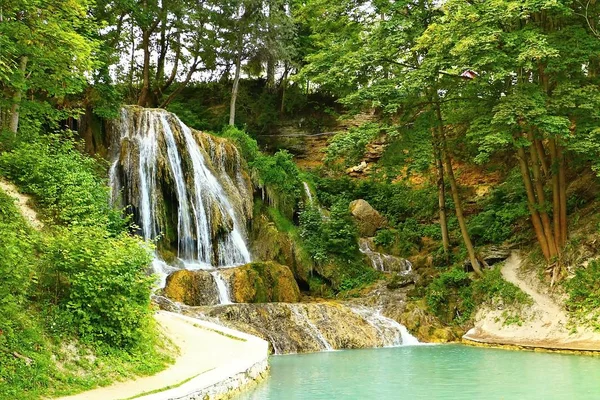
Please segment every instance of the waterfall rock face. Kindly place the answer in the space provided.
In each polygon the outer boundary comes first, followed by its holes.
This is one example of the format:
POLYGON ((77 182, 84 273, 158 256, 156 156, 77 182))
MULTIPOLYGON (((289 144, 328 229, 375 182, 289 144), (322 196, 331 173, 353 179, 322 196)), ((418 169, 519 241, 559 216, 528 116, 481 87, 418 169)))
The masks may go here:
POLYGON ((290 269, 286 266, 278 264, 274 262, 254 262, 241 267, 224 270, 221 272, 229 285, 232 297, 236 303, 297 302, 300 300, 300 291, 297 283, 290 269))
POLYGON ((172 300, 190 306, 205 306, 235 302, 240 303, 295 302, 300 301, 300 291, 292 273, 288 267, 272 262, 255 262, 238 267, 223 269, 211 272, 200 270, 178 270, 168 276, 164 290, 164 294, 172 300), (224 293, 228 298, 222 299, 224 293), (218 271, 219 276, 215 276, 218 271))
POLYGON ((178 260, 186 268, 210 268, 246 264, 251 259, 245 239, 247 221, 252 216, 253 190, 251 181, 236 147, 227 140, 190 129, 173 114, 163 110, 129 106, 122 108, 120 118, 109 123, 112 163, 110 170, 110 183, 113 195, 113 202, 122 206, 130 206, 135 221, 140 228, 140 234, 147 240, 157 240, 158 254, 167 262, 178 260))
POLYGON ((217 318, 219 322, 239 330, 261 337, 270 343, 273 353, 280 354, 363 348, 404 345, 417 343, 416 339, 409 334, 404 327, 395 321, 385 317, 375 310, 364 307, 353 307, 340 303, 294 303, 234 304, 225 306, 185 308, 181 311, 187 315, 200 318, 217 318))

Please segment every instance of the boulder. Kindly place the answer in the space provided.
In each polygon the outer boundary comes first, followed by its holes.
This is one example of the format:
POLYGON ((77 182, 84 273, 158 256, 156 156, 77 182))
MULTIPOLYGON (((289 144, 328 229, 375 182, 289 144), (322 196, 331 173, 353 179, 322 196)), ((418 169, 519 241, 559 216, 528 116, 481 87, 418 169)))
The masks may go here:
POLYGON ((359 231, 361 237, 370 237, 374 236, 376 231, 386 226, 387 222, 385 218, 366 201, 362 199, 351 201, 349 209, 357 224, 359 231))
POLYGON ((255 262, 239 267, 222 270, 222 275, 227 282, 230 289, 232 300, 237 303, 294 302, 298 302, 300 298, 300 291, 297 283, 290 269, 286 266, 270 261, 272 262, 255 262))
MULTIPOLYGON (((494 246, 492 245, 487 247, 483 248, 479 251, 479 260, 484 262, 486 264, 482 267, 491 267, 494 265, 504 261, 509 257, 511 252, 508 248, 500 246, 494 246)), ((464 267, 467 271, 473 271, 470 260, 467 258, 463 263, 464 267)))
POLYGON ((163 291, 165 296, 173 301, 182 303, 191 306, 214 305, 219 303, 218 292, 213 277, 208 271, 198 270, 177 270, 169 275, 166 281, 166 285, 163 291))
POLYGON ((387 285, 387 289, 393 290, 405 287, 416 283, 418 278, 416 274, 412 272, 408 272, 404 273, 398 273, 394 274, 391 280, 387 285))

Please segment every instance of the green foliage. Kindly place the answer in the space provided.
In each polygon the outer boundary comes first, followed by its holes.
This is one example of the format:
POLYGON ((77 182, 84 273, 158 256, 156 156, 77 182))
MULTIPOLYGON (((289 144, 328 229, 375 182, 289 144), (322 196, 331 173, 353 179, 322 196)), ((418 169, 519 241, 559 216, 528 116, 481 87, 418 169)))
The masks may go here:
POLYGON ((125 234, 112 238, 102 228, 92 227, 83 228, 58 229, 47 242, 43 260, 44 266, 43 283, 58 296, 55 300, 62 309, 68 312, 70 321, 81 339, 87 342, 102 342, 112 346, 124 348, 131 347, 139 340, 151 316, 149 293, 154 279, 147 276, 147 268, 152 258, 151 252, 145 248, 141 240, 125 234))
POLYGON ((426 186, 422 188, 414 188, 402 182, 396 183, 389 183, 372 180, 357 181, 347 177, 341 178, 324 178, 316 179, 316 185, 319 201, 323 206, 328 207, 339 201, 345 201, 349 202, 356 199, 364 199, 373 207, 385 216, 391 224, 395 225, 408 218, 427 221, 435 218, 437 207, 436 187, 426 186))
POLYGON ((373 239, 376 245, 386 248, 390 247, 394 242, 396 238, 396 236, 394 232, 388 229, 381 229, 377 231, 376 235, 373 239))
POLYGON ((473 294, 470 276, 460 268, 454 268, 450 270, 442 273, 427 287, 426 300, 427 304, 431 311, 439 317, 445 322, 450 323, 452 322, 460 324, 466 322, 470 317, 475 307, 473 300, 473 294))
POLYGON ((508 177, 505 182, 493 188, 491 192, 485 199, 483 203, 483 210, 471 218, 468 222, 468 227, 473 239, 480 243, 496 243, 498 244, 510 239, 515 239, 514 232, 515 224, 529 215, 526 201, 526 195, 518 175, 518 171, 514 170, 508 177))
POLYGON ((311 206, 307 207, 300 212, 300 235, 304 242, 307 250, 315 261, 319 263, 334 259, 338 259, 347 262, 357 259, 359 253, 357 244, 358 232, 349 212, 347 203, 339 202, 332 207, 328 218, 324 219, 319 209, 311 206))
MULTIPOLYGON (((470 275, 460 268, 455 267, 442 273, 427 287, 425 296, 427 304, 431 311, 446 323, 463 324, 469 321, 477 306, 483 304, 493 305, 499 302, 504 306, 511 306, 518 307, 532 303, 531 298, 514 285, 503 279, 499 268, 485 271, 482 278, 472 280, 470 275)), ((508 316, 514 319, 515 315, 508 316)))
POLYGON ((331 140, 326 152, 325 162, 330 163, 334 162, 340 158, 343 158, 346 166, 354 165, 363 157, 367 144, 379 136, 381 132, 380 125, 373 123, 367 123, 355 128, 352 128, 347 132, 336 134, 331 140))
POLYGON ((151 256, 149 249, 140 241, 124 232, 127 222, 108 206, 108 192, 98 174, 102 169, 98 163, 78 152, 73 141, 53 137, 41 138, 31 133, 30 138, 18 140, 13 151, 0 154, 0 171, 21 185, 22 190, 32 194, 41 212, 48 217, 42 232, 34 231, 18 212, 10 198, 0 191, 0 275, 0 366, 0 398, 34 399, 65 394, 107 384, 119 377, 152 374, 163 368, 170 358, 161 350, 163 344, 153 324, 149 302, 151 281, 146 272, 151 256), (14 357, 17 353, 25 358, 14 357))
POLYGON ((565 283, 565 287, 569 296, 566 305, 571 317, 576 323, 580 323, 591 327, 595 330, 600 331, 600 262, 596 261, 591 261, 586 268, 578 268, 575 273, 575 276, 565 283))
POLYGON ((263 189, 270 204, 277 208, 289 217, 291 217, 301 197, 302 182, 300 178, 300 172, 297 166, 293 161, 293 156, 288 152, 284 150, 280 150, 273 155, 268 155, 259 151, 256 141, 249 136, 245 132, 233 127, 228 127, 223 130, 222 135, 234 141, 240 150, 243 157, 247 160, 248 164, 252 171, 252 175, 256 185, 263 189))
POLYGON ((55 135, 44 137, 33 137, 31 141, 21 141, 12 151, 0 154, 0 173, 15 182, 27 193, 34 195, 48 217, 61 224, 84 226, 105 226, 115 233, 123 230, 125 226, 118 211, 113 210, 107 201, 109 190, 100 174, 103 170, 97 161, 80 153, 76 148, 76 143, 70 139, 62 139, 55 135))

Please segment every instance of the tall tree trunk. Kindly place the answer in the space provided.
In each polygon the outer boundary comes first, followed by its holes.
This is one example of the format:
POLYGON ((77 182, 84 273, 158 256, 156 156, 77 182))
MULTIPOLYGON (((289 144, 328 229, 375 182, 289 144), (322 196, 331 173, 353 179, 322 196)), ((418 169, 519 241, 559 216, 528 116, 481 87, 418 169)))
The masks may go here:
POLYGON ((434 156, 437 173, 438 200, 439 210, 440 227, 441 231, 444 253, 447 263, 449 260, 449 254, 450 246, 447 219, 445 196, 444 168, 440 146, 440 141, 434 128, 432 131, 434 156))
POLYGON ((565 163, 563 151, 562 146, 557 142, 558 169, 559 185, 560 214, 560 228, 561 226, 560 245, 561 247, 565 246, 567 241, 568 235, 567 206, 566 186, 567 187, 565 172, 565 163))
MULTIPOLYGON (((21 102, 23 94, 23 90, 20 88, 15 91, 13 95, 12 104, 10 115, 10 120, 9 127, 10 131, 16 134, 18 130, 19 123, 20 111, 21 102)), ((19 70, 21 74, 21 79, 25 80, 25 73, 28 61, 28 56, 24 55, 20 59, 19 66, 19 70)))
POLYGON ((235 69, 236 67, 232 91, 231 101, 230 104, 230 108, 229 125, 234 127, 235 123, 236 103, 238 92, 240 76, 241 65, 242 55, 242 35, 240 31, 238 38, 238 53, 236 58, 235 69))
POLYGON ((441 143, 441 153, 446 169, 446 175, 450 183, 451 191, 454 203, 455 203, 455 212, 457 217, 463 240, 469 256, 470 261, 474 271, 481 276, 482 272, 468 231, 463 213, 459 190, 455 178, 450 157, 448 151, 444 129, 442 115, 436 91, 436 112, 438 121, 438 133, 441 143))
POLYGON ((527 202, 531 217, 534 230, 544 256, 548 261, 551 257, 549 248, 540 216, 536 207, 536 199, 530 175, 525 150, 521 147, 517 147, 517 156, 523 181, 526 191, 528 201, 527 202))
POLYGON ((267 80, 266 84, 268 89, 271 91, 273 91, 275 87, 275 62, 272 56, 270 55, 268 56, 267 67, 267 80))
POLYGON ((142 46, 144 54, 142 80, 143 78, 142 88, 138 102, 138 106, 147 106, 150 88, 150 50, 149 46, 150 38, 150 31, 143 31, 142 38, 142 46))
POLYGON ((533 174, 534 182, 539 208, 539 213, 547 243, 548 243, 550 257, 555 257, 558 253, 559 248, 552 232, 552 225, 546 210, 546 203, 544 189, 540 167, 540 156, 536 147, 534 137, 532 132, 528 132, 528 138, 531 143, 529 147, 533 174))

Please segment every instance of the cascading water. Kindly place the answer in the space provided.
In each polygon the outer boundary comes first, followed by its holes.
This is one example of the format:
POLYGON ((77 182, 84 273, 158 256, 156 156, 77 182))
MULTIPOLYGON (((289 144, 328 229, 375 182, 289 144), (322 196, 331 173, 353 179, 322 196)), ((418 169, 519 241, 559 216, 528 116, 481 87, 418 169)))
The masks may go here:
POLYGON ((304 191, 309 204, 311 205, 314 203, 314 199, 310 188, 307 182, 303 182, 304 191))
POLYGON ((382 340, 384 347, 390 347, 412 345, 420 344, 417 338, 410 334, 405 326, 390 318, 383 316, 380 310, 375 310, 365 307, 351 307, 352 311, 360 316, 372 326, 378 333, 382 340))
POLYGON ((217 288, 219 299, 219 304, 232 304, 232 303, 227 285, 221 274, 218 270, 213 270, 211 274, 215 282, 217 288))
POLYGON ((374 269, 383 272, 391 272, 408 273, 412 271, 412 264, 408 260, 387 254, 377 252, 372 249, 371 239, 367 238, 359 238, 359 248, 360 252, 366 255, 370 260, 374 269))
MULTIPOLYGON (((121 112, 120 118, 113 123, 111 152, 112 162, 109 173, 113 202, 121 206, 130 205, 135 221, 140 228, 140 233, 146 240, 157 241, 157 247, 176 250, 176 264, 187 269, 206 269, 211 270, 249 263, 251 259, 245 240, 246 218, 251 214, 252 200, 250 184, 243 174, 238 151, 232 144, 192 130, 182 123, 175 115, 159 109, 145 109, 137 107, 124 107, 121 112)), ((154 272, 160 275, 163 286, 166 275, 176 269, 159 258, 160 250, 153 265, 154 272)), ((230 302, 223 279, 215 272, 215 284, 225 289, 221 302, 230 302)))
POLYGON ((298 325, 307 327, 308 333, 312 337, 314 341, 320 343, 322 351, 333 351, 333 348, 320 331, 309 318, 306 314, 306 310, 303 308, 299 308, 290 303, 289 307, 291 312, 294 316, 298 325))

